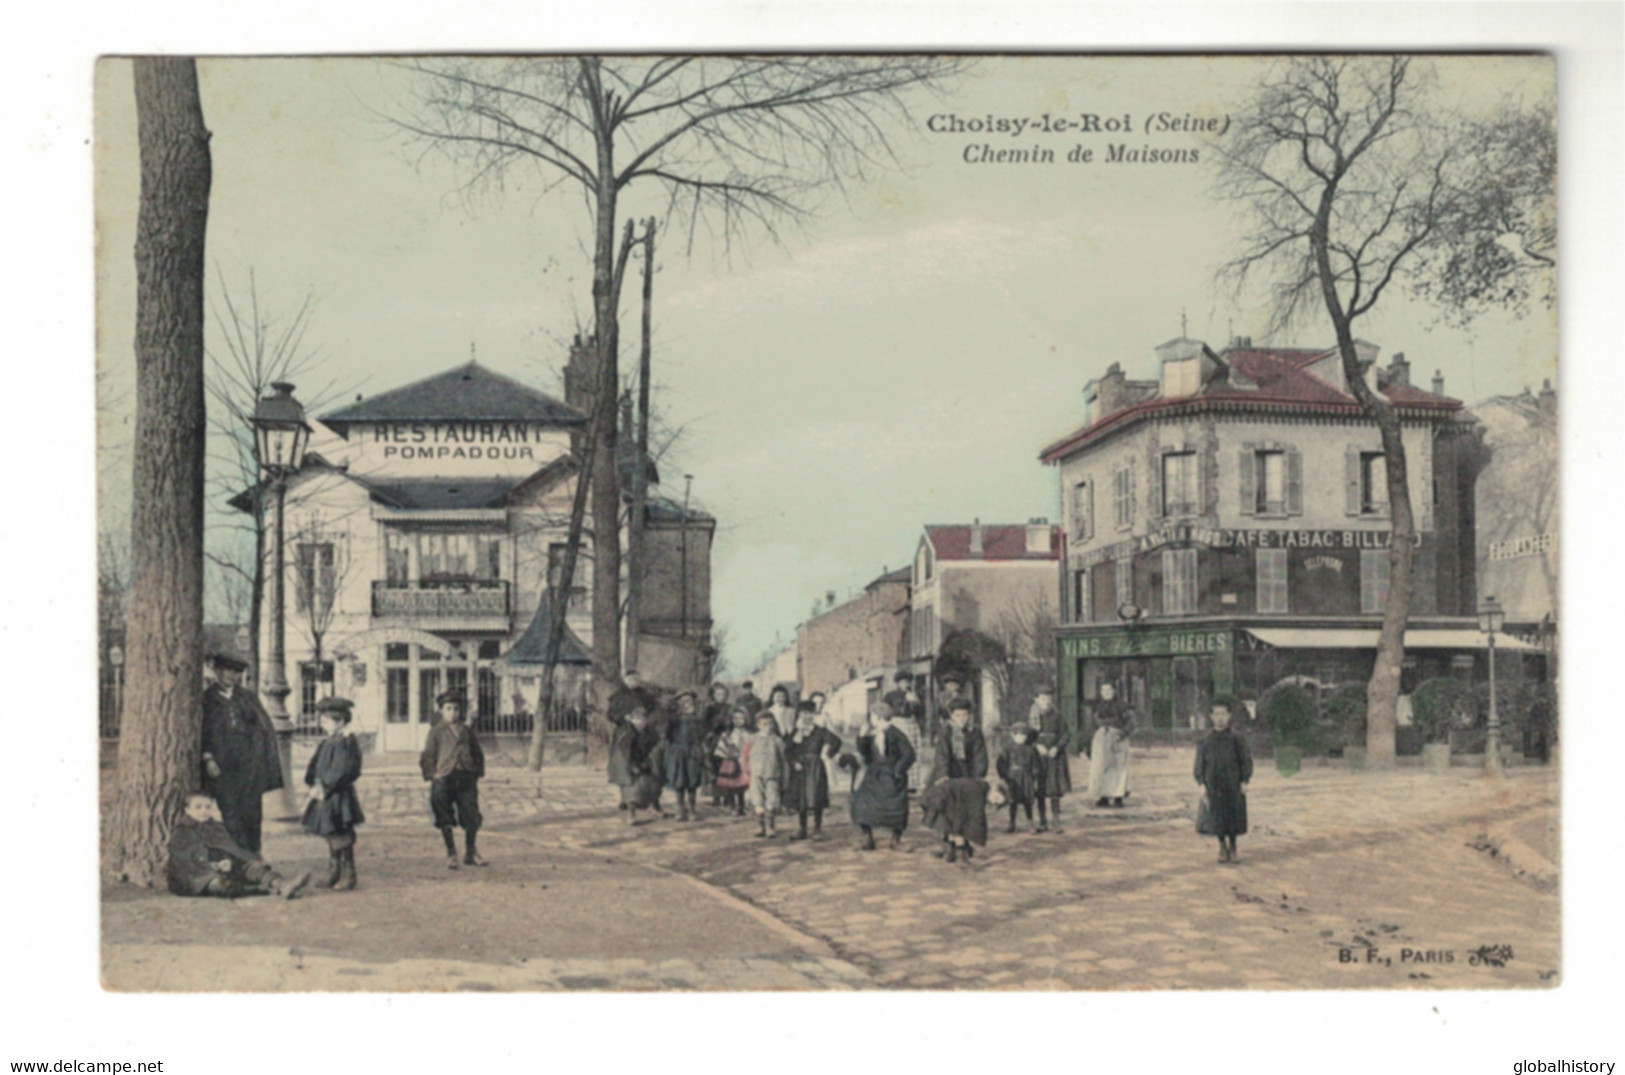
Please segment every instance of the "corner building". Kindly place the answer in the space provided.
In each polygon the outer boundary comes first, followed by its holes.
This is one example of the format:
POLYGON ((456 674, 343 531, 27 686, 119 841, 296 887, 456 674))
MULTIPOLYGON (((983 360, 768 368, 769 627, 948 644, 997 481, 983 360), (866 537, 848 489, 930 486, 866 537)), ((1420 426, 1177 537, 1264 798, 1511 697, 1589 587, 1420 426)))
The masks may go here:
MULTIPOLYGON (((1226 692, 1249 704, 1284 678, 1323 687, 1369 679, 1388 582, 1389 508, 1379 431, 1347 389, 1337 351, 1256 348, 1243 337, 1216 353, 1202 341, 1180 338, 1156 348, 1158 378, 1130 381, 1116 363, 1085 387, 1085 425, 1044 449, 1040 459, 1057 468, 1063 509, 1062 623, 1057 642, 1057 701, 1077 730, 1089 732, 1101 682, 1112 680, 1151 727, 1175 737, 1204 728, 1210 698, 1226 692)), ((1413 387, 1403 354, 1379 370, 1375 345, 1359 343, 1364 376, 1399 411, 1418 535, 1402 694, 1435 674, 1471 673, 1484 641, 1476 628, 1474 485, 1481 452, 1476 424, 1435 378, 1432 392, 1413 387)))

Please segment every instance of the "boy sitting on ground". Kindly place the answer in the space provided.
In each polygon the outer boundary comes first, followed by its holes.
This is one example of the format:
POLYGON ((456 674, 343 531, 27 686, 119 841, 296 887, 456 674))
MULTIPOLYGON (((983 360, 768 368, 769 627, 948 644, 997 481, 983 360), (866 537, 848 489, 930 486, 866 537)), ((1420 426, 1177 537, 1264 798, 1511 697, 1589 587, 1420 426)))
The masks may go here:
POLYGON ((286 899, 295 898, 312 879, 308 871, 289 881, 256 854, 240 847, 225 829, 216 800, 207 795, 195 792, 187 798, 184 816, 179 819, 171 836, 167 877, 170 890, 176 895, 233 898, 252 895, 276 895, 286 899))

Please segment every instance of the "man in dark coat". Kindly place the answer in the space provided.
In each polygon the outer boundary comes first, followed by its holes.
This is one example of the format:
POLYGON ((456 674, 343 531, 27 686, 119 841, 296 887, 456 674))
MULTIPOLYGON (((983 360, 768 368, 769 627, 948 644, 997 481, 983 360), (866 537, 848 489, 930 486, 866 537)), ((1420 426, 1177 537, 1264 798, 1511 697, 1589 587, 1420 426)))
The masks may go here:
POLYGON ((466 703, 463 693, 447 690, 436 697, 440 718, 431 728, 419 763, 423 778, 431 782, 430 805, 433 823, 442 833, 450 870, 459 868, 453 829, 459 825, 464 829, 466 849, 462 861, 465 865, 484 867, 488 863, 477 853, 476 836, 482 822, 478 794, 478 782, 485 772, 485 759, 477 738, 465 720, 466 703))
POLYGON ((1220 847, 1218 862, 1224 864, 1237 863, 1236 836, 1247 833, 1248 823, 1245 791, 1253 770, 1253 761, 1246 740, 1231 728, 1233 700, 1223 695, 1213 698, 1211 710, 1212 731, 1198 744, 1193 773, 1195 781, 1204 788, 1206 809, 1198 812, 1198 833, 1218 837, 1220 847))
POLYGON ((745 709, 754 724, 755 714, 762 709, 764 704, 759 696, 754 693, 752 681, 746 680, 741 685, 739 694, 733 703, 736 707, 745 709))
POLYGON ((311 879, 309 871, 291 880, 283 877, 257 854, 239 845, 223 824, 217 802, 207 794, 195 793, 187 797, 185 815, 179 819, 171 835, 167 868, 168 888, 176 895, 233 898, 250 895, 277 895, 287 899, 295 898, 311 879))
POLYGON ((241 686, 247 663, 231 654, 211 654, 216 681, 204 689, 202 731, 203 790, 217 801, 224 825, 239 846, 257 855, 261 847, 263 794, 284 787, 276 735, 269 716, 253 692, 241 686))

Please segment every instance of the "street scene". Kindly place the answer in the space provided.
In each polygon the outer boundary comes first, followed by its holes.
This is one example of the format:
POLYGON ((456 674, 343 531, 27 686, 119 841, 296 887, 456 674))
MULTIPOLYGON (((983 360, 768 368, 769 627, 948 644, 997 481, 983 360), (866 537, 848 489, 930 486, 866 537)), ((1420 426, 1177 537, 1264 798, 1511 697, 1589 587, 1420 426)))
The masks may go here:
POLYGON ((1347 56, 593 55, 103 59, 97 66, 99 891, 102 987, 113 993, 1551 990, 1564 984, 1560 768, 1564 749, 1556 296, 1556 67, 1545 54, 1347 56))

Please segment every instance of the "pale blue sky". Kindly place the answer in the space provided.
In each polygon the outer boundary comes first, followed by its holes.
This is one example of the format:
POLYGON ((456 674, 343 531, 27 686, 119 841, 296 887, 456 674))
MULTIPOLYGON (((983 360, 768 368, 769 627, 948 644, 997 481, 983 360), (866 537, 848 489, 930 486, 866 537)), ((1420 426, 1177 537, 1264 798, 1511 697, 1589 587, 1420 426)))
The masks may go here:
MULTIPOLYGON (((1199 149, 1193 136, 931 134, 928 117, 1124 115, 1227 115, 1265 61, 1241 58, 1008 58, 984 59, 945 100, 918 99, 916 126, 892 131, 904 165, 834 198, 778 247, 761 234, 726 255, 702 239, 691 255, 668 235, 655 288, 655 369, 661 408, 686 429, 663 491, 680 499, 683 472, 694 474, 693 500, 719 518, 713 602, 736 671, 746 670, 829 589, 843 596, 909 559, 924 524, 1057 517, 1054 473, 1036 462, 1039 448, 1081 421, 1081 385, 1116 360, 1133 376, 1151 375, 1153 346, 1187 330, 1219 346, 1231 331, 1263 339, 1262 309, 1219 292, 1211 273, 1233 248, 1232 213, 1208 199, 1206 164, 1104 164, 1106 144, 1199 149), (1000 148, 1054 149, 1056 164, 966 164, 966 145, 1000 148), (1066 163, 1066 152, 1080 143, 1096 150, 1095 164, 1066 163)), ((378 116, 405 92, 406 73, 365 59, 202 61, 199 74, 215 169, 208 236, 210 262, 240 289, 253 268, 265 303, 285 310, 308 291, 316 301, 306 342, 322 355, 323 375, 372 394, 466 361, 473 343, 482 362, 554 392, 564 345, 588 311, 587 217, 579 194, 533 172, 513 171, 501 195, 464 203, 454 169, 435 157, 414 162, 378 116)), ((1536 384, 1556 368, 1552 318, 1489 318, 1462 333, 1395 297, 1359 330, 1387 352, 1406 351, 1420 381, 1441 368, 1450 394, 1471 400, 1536 384)), ((98 71, 102 359, 114 390, 131 376, 135 143, 128 66, 111 60, 98 71)), ((1538 93, 1551 71, 1540 58, 1442 60, 1441 92, 1471 107, 1512 92, 1538 93)), ((104 520, 128 509, 115 469, 106 489, 104 520)), ((1281 344, 1327 346, 1330 333, 1312 324, 1281 344)), ((628 365, 635 357, 635 317, 623 335, 628 365)), ((123 413, 115 410, 103 435, 116 445, 123 413)), ((640 214, 656 204, 631 198, 624 210, 640 214)))

